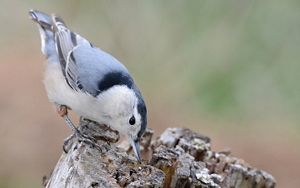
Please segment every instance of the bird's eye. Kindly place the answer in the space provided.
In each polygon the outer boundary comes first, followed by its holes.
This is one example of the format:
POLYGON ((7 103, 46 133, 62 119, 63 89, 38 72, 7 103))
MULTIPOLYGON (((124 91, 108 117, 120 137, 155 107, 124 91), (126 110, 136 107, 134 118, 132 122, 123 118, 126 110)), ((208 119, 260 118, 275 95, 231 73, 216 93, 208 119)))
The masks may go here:
POLYGON ((129 119, 129 123, 130 125, 134 125, 135 123, 135 117, 133 116, 129 119))

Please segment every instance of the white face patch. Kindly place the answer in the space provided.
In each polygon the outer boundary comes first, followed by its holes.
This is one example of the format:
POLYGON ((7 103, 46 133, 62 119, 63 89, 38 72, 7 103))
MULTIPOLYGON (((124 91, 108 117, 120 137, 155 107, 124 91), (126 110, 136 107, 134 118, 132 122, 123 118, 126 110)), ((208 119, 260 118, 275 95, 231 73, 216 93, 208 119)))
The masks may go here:
POLYGON ((135 135, 139 132, 140 126, 141 118, 137 111, 137 98, 133 90, 130 89, 126 86, 115 86, 110 89, 102 93, 97 97, 99 101, 103 101, 101 105, 103 112, 111 117, 107 124, 113 128, 126 135, 135 135), (135 119, 135 123, 136 124, 132 125, 128 122, 133 115, 135 119))
POLYGON ((141 128, 141 116, 138 112, 137 107, 137 102, 136 100, 136 105, 134 106, 133 113, 134 116, 136 121, 134 125, 131 125, 130 129, 131 128, 129 135, 130 134, 132 134, 132 138, 133 136, 135 140, 137 136, 137 135, 141 128))

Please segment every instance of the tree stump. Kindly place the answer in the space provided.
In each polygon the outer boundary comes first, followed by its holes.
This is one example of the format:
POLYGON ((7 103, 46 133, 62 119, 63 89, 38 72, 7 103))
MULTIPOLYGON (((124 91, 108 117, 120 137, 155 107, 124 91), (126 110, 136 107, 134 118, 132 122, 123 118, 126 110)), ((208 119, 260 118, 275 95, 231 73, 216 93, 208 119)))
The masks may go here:
POLYGON ((235 187, 249 188, 255 187, 270 188, 275 187, 276 181, 271 175, 264 171, 253 168, 242 160, 231 156, 229 152, 217 152, 211 151, 209 138, 194 132, 188 129, 178 128, 168 128, 160 137, 153 141, 152 140, 153 131, 147 130, 142 139, 141 144, 142 155, 144 160, 140 162, 137 161, 131 152, 131 148, 125 141, 117 146, 116 143, 119 139, 119 133, 105 126, 86 120, 81 119, 79 129, 85 135, 94 139, 97 145, 79 139, 75 137, 70 140, 67 153, 63 153, 49 178, 44 178, 44 186, 48 188, 53 188, 68 187, 72 188, 115 187, 158 187, 170 187, 174 188, 191 187, 226 187, 230 188, 235 187))

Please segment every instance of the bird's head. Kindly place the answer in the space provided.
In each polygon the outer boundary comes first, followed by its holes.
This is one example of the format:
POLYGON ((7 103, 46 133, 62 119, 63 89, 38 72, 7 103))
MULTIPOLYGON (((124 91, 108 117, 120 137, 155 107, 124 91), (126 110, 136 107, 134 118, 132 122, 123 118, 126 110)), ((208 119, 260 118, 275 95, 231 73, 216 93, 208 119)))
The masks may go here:
POLYGON ((100 96, 106 98, 106 101, 111 101, 104 104, 103 108, 105 111, 105 115, 107 120, 106 123, 113 128, 117 130, 121 134, 127 136, 132 147, 135 155, 138 160, 141 160, 140 153, 139 142, 142 136, 146 129, 147 125, 147 111, 145 103, 139 91, 140 90, 129 88, 126 86, 115 86, 102 94, 109 96, 109 100, 104 96, 100 96))

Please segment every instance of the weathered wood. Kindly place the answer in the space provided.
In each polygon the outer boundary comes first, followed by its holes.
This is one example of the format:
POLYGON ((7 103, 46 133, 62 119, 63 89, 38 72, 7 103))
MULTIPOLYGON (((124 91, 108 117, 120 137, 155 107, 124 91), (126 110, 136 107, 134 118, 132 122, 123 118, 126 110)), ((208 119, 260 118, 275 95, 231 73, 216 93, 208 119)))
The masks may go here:
POLYGON ((252 167, 241 159, 230 156, 230 152, 215 152, 210 150, 210 140, 208 137, 195 133, 188 129, 172 128, 168 128, 152 145, 154 152, 151 164, 161 169, 165 172, 167 181, 166 185, 170 187, 222 187, 251 188, 256 187, 267 188, 271 188, 275 187, 276 183, 275 179, 271 175, 264 171, 256 169, 252 167), (160 164, 166 159, 169 163, 160 164), (172 158, 167 159, 171 155, 167 153, 172 153, 172 158), (185 169, 181 167, 185 165, 185 169))
POLYGON ((145 160, 139 163, 130 152, 130 146, 125 142, 121 143, 118 147, 115 143, 119 140, 119 136, 117 132, 105 126, 86 120, 81 120, 79 128, 83 134, 96 140, 96 145, 80 140, 76 136, 70 140, 67 153, 63 153, 51 175, 45 182, 45 187, 49 188, 72 187, 72 188, 99 187, 186 187, 264 187, 268 188, 275 187, 275 180, 271 175, 261 170, 257 170, 239 159, 233 157, 228 153, 211 151, 209 138, 186 129, 176 128, 168 128, 161 136, 151 143, 153 131, 147 130, 141 142, 142 155, 145 160))
POLYGON ((105 126, 96 124, 93 122, 81 120, 79 128, 83 134, 89 137, 93 137, 97 142, 97 146, 79 140, 75 136, 70 142, 71 146, 67 147, 69 148, 68 153, 64 153, 59 160, 52 174, 47 183, 46 187, 50 188, 69 187, 75 188, 96 187, 146 187, 148 186, 161 187, 164 180, 164 175, 162 171, 144 163, 140 164, 135 160, 134 156, 129 156, 124 149, 118 147, 114 144, 119 138, 118 133, 105 126))

